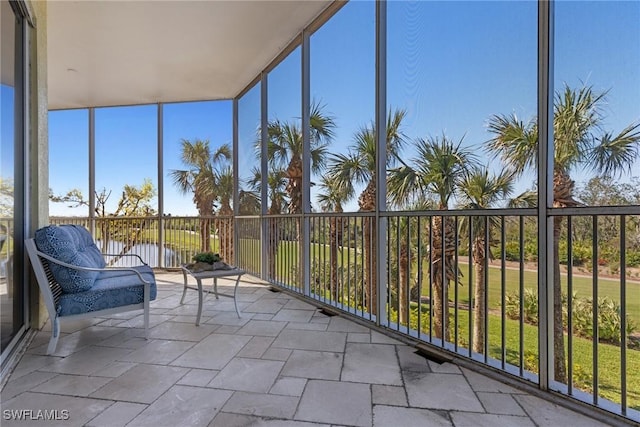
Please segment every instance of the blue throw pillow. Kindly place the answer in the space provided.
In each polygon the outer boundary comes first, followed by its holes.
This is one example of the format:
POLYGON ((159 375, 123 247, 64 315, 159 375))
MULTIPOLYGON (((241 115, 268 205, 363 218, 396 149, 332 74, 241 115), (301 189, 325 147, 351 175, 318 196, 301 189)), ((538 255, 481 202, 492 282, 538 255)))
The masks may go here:
MULTIPOLYGON (((75 225, 63 225, 59 226, 47 226, 36 231, 35 240, 38 250, 65 263, 83 267, 104 268, 106 264, 102 255, 93 240, 88 230, 83 227, 75 225)), ((93 285, 100 272, 83 271, 76 270, 53 263, 49 263, 52 274, 61 287, 64 293, 72 293, 88 291, 93 285)))

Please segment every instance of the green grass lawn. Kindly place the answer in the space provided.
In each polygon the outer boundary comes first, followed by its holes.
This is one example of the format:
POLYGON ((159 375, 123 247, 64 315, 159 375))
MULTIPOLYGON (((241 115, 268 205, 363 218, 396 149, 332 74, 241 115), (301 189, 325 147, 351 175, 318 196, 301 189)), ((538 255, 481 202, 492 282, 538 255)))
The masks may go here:
MULTIPOLYGON (((487 296, 490 309, 499 309, 501 302, 502 291, 501 268, 492 266, 489 270, 489 279, 487 289, 487 296)), ((626 282, 626 304, 627 314, 640 326, 640 284, 626 282)), ((611 279, 598 279, 598 297, 606 296, 617 302, 620 302, 620 281, 611 279)), ((579 277, 573 276, 573 292, 577 293, 577 297, 592 297, 593 280, 589 277, 579 277)), ((520 274, 519 270, 505 269, 505 289, 507 293, 519 293, 520 274)), ((464 275, 458 287, 459 302, 469 304, 469 277, 467 264, 460 264, 464 275)), ((537 289, 538 272, 524 271, 524 288, 537 289)), ((567 292, 567 276, 563 273, 563 291, 567 292)), ((428 295, 429 288, 423 289, 423 295, 428 295)))

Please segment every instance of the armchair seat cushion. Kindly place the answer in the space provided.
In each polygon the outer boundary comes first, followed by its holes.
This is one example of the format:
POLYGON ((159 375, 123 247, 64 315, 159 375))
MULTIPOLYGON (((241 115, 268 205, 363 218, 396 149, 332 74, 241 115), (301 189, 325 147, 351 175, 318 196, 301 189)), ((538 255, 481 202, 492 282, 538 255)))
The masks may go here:
MULTIPOLYGON (((35 242, 38 250, 63 262, 77 266, 95 268, 104 268, 106 264, 100 251, 95 244, 88 230, 80 226, 75 225, 46 226, 36 231, 35 242)), ((64 293, 71 293, 87 291, 92 287, 100 272, 88 271, 81 271, 50 263, 51 272, 64 293)))
MULTIPOLYGON (((57 309, 59 316, 71 315, 112 308, 132 304, 142 303, 144 299, 144 287, 137 275, 129 271, 105 271, 100 273, 89 291, 62 294, 57 309)), ((147 265, 143 266, 132 267, 141 273, 144 279, 151 282, 150 291, 150 300, 155 300, 157 291, 153 270, 147 265)))

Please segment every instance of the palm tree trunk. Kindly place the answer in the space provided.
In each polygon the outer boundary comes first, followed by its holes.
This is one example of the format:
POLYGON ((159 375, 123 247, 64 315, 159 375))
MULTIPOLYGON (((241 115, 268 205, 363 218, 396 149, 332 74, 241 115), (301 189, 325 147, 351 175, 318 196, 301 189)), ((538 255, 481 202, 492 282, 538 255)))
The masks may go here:
POLYGON ((332 300, 337 302, 338 298, 338 249, 341 242, 341 233, 339 233, 338 228, 342 226, 341 218, 333 217, 329 220, 330 234, 330 291, 332 300))
MULTIPOLYGON (((298 214, 302 213, 302 204, 303 206, 302 195, 303 167, 303 163, 300 155, 296 153, 292 157, 286 171, 289 180, 286 189, 285 189, 289 196, 289 213, 294 214, 298 214)), ((301 235, 301 219, 297 217, 294 219, 296 230, 296 240, 298 248, 298 253, 302 254, 303 251, 301 235)), ((302 287, 302 268, 297 268, 295 276, 296 280, 296 285, 302 287)), ((303 258, 299 257, 299 261, 303 258)))
POLYGON ((485 320, 487 313, 485 313, 486 286, 485 279, 485 262, 484 239, 478 237, 474 242, 473 258, 475 277, 474 301, 473 306, 474 313, 473 346, 473 351, 482 354, 484 353, 485 324, 485 320))
MULTIPOLYGON (((267 218, 268 224, 268 233, 267 250, 268 256, 268 275, 267 280, 271 280, 276 281, 277 279, 276 275, 277 271, 276 267, 277 263, 279 240, 279 229, 277 219, 273 217, 267 218)), ((280 213, 278 201, 272 201, 268 214, 273 215, 280 213)))
POLYGON ((230 264, 235 264, 234 255, 233 211, 228 203, 223 203, 218 213, 218 217, 216 221, 216 227, 218 231, 218 237, 220 245, 220 255, 224 261, 230 264))
POLYGON ((406 244, 403 244, 400 250, 399 263, 399 272, 398 295, 400 311, 399 312, 399 318, 400 324, 409 325, 409 305, 407 298, 410 286, 409 277, 409 268, 410 258, 409 249, 406 244))
POLYGON ((457 278, 453 273, 457 267, 453 265, 453 254, 455 247, 453 242, 455 233, 453 225, 451 220, 442 216, 435 216, 433 223, 433 232, 432 251, 433 255, 431 269, 431 274, 433 286, 433 323, 435 336, 446 341, 450 341, 450 332, 448 323, 449 319, 449 308, 447 291, 449 282, 453 280, 456 282, 457 278), (444 251, 443 248, 443 239, 444 241, 444 251))
POLYGON ((275 218, 268 218, 269 224, 268 249, 269 258, 268 271, 268 280, 277 280, 276 274, 277 270, 276 268, 278 253, 278 227, 277 222, 275 218))
POLYGON ((554 311, 553 315, 554 321, 554 380, 561 382, 566 382, 566 365, 564 343, 564 334, 562 314, 563 310, 562 303, 561 278, 559 259, 559 245, 561 230, 562 217, 556 216, 554 219, 554 225, 553 258, 554 278, 553 291, 554 311))
POLYGON ((210 252, 211 250, 210 240, 211 220, 209 216, 202 217, 202 215, 200 219, 199 230, 201 242, 201 252, 210 252))
MULTIPOLYGON (((553 297, 554 305, 553 309, 554 329, 554 380, 561 382, 566 382, 566 365, 564 343, 564 334, 562 314, 562 301, 561 280, 559 260, 559 244, 563 218, 557 215, 554 219, 553 236, 554 234, 553 249, 553 267, 554 271, 553 276, 553 297)), ((576 206, 577 202, 573 198, 573 192, 575 184, 566 171, 559 169, 555 169, 553 176, 553 207, 567 207, 576 206)))
MULTIPOLYGON (((364 307, 367 308, 372 315, 376 315, 378 311, 377 302, 377 260, 376 256, 377 238, 377 227, 376 218, 372 217, 363 217, 363 242, 364 246, 363 250, 364 276, 363 286, 364 300, 364 307)), ((367 186, 359 198, 359 202, 360 210, 367 212, 375 211, 376 201, 376 180, 373 176, 367 186)))
POLYGON ((364 281, 363 285, 364 301, 364 305, 372 315, 377 315, 377 260, 375 255, 377 242, 377 228, 376 219, 372 217, 365 217, 363 220, 363 229, 364 259, 363 258, 364 268, 364 281))

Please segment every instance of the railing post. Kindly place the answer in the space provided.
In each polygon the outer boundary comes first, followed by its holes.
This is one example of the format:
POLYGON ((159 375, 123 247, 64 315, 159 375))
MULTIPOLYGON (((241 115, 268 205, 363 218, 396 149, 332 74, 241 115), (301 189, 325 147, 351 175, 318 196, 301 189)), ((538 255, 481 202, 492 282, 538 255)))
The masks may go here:
POLYGON ((268 152, 267 148, 268 136, 268 101, 267 72, 261 73, 261 120, 260 124, 261 134, 261 154, 260 158, 261 162, 261 256, 261 275, 263 280, 268 280, 268 265, 269 259, 268 248, 270 235, 269 230, 269 223, 270 219, 264 217, 267 213, 268 193, 267 189, 268 185, 268 152))
POLYGON ((376 1, 376 85, 375 89, 376 97, 375 113, 376 121, 376 177, 376 202, 375 221, 377 225, 376 248, 372 248, 376 254, 376 270, 377 302, 376 325, 388 325, 386 313, 386 284, 387 259, 386 254, 387 217, 380 214, 386 211, 386 159, 387 153, 386 146, 387 142, 386 91, 386 83, 387 75, 386 71, 387 5, 386 0, 376 1))
POLYGON ((97 236, 95 228, 95 209, 96 205, 95 190, 95 108, 91 107, 88 110, 88 127, 89 137, 88 141, 89 145, 88 150, 89 157, 88 162, 89 168, 88 175, 89 181, 88 196, 89 204, 88 208, 89 210, 88 214, 89 218, 89 230, 95 240, 97 236))
POLYGON ((164 202, 163 158, 163 103, 157 103, 157 159, 158 199, 158 267, 162 268, 166 267, 165 262, 165 251, 164 202))
POLYGON ((303 30, 302 35, 301 60, 301 71, 302 75, 301 82, 301 86, 302 121, 301 125, 303 140, 303 150, 302 157, 303 161, 302 204, 302 233, 301 240, 302 250, 301 257, 297 262, 302 269, 302 282, 304 295, 310 295, 310 271, 311 267, 310 250, 310 222, 309 215, 311 211, 310 198, 310 167, 311 169, 310 140, 310 35, 307 30, 303 30))
POLYGON ((233 216, 232 220, 233 246, 233 264, 237 266, 239 265, 239 238, 238 221, 237 217, 239 214, 239 162, 239 139, 238 116, 238 98, 234 98, 232 102, 232 133, 233 131, 232 150, 233 156, 232 160, 233 182, 233 216))
POLYGON ((548 390, 550 381, 554 378, 554 327, 553 316, 554 304, 553 297, 554 275, 553 263, 558 261, 553 259, 553 217, 549 216, 550 209, 553 205, 553 170, 554 166, 553 131, 553 0, 538 2, 538 127, 539 131, 538 150, 538 285, 539 311, 539 388, 548 390))

